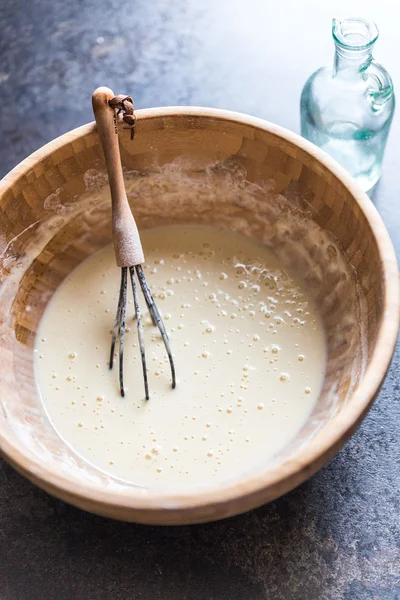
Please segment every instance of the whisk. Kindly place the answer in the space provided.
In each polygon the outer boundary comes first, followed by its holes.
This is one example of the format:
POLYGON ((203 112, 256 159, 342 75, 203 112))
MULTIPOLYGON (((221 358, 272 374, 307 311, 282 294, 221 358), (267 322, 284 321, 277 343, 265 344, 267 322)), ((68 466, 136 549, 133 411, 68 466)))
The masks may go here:
POLYGON ((112 334, 109 367, 113 369, 115 346, 119 344, 119 384, 121 396, 125 395, 123 366, 125 337, 128 273, 131 281, 136 318, 146 400, 150 399, 146 363, 144 336, 139 300, 138 287, 141 288, 153 325, 158 327, 163 340, 170 364, 172 379, 172 389, 176 386, 175 369, 167 332, 148 285, 142 267, 145 260, 137 226, 128 202, 123 177, 118 140, 117 115, 124 110, 124 120, 131 131, 131 139, 133 139, 135 122, 132 99, 127 96, 115 96, 110 88, 100 87, 93 92, 92 100, 93 110, 106 162, 112 201, 112 226, 114 247, 117 265, 121 268, 121 279, 117 311, 112 334))

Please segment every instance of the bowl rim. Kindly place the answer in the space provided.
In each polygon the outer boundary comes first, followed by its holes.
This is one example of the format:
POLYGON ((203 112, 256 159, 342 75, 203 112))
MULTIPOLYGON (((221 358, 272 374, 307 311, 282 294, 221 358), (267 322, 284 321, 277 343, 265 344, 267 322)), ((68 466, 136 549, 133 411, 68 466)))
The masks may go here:
MULTIPOLYGON (((206 488, 192 488, 175 492, 159 488, 145 490, 128 485, 123 490, 110 487, 102 488, 86 480, 83 485, 39 461, 24 454, 22 445, 0 430, 0 452, 19 472, 55 495, 82 506, 87 502, 91 502, 91 510, 105 513, 112 507, 118 519, 118 510, 123 513, 122 519, 128 514, 144 515, 143 522, 161 522, 159 515, 166 512, 179 512, 176 522, 196 522, 235 514, 256 507, 289 491, 307 479, 341 448, 365 416, 380 388, 389 367, 396 343, 399 325, 400 303, 398 270, 395 252, 388 233, 380 215, 370 199, 347 172, 326 153, 296 133, 257 117, 221 109, 174 106, 135 110, 139 125, 141 120, 146 119, 177 116, 212 118, 252 127, 265 131, 295 145, 322 164, 338 179, 343 183, 355 200, 368 222, 376 242, 381 260, 384 282, 383 318, 378 330, 376 343, 371 358, 360 383, 349 401, 331 421, 294 455, 275 466, 268 467, 255 473, 243 474, 240 479, 206 488), (196 518, 196 512, 203 508, 232 506, 235 501, 235 506, 216 516, 196 518)), ((65 133, 34 152, 10 171, 0 182, 0 195, 19 179, 30 172, 35 165, 62 147, 87 135, 96 133, 96 125, 92 122, 65 133)))

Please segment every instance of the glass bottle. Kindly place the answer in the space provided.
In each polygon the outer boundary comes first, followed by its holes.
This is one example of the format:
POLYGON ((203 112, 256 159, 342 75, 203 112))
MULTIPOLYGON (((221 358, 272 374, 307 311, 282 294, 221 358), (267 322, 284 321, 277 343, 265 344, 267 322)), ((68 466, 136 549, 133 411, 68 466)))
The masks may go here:
POLYGON ((376 24, 361 18, 347 18, 343 20, 333 19, 332 32, 335 45, 335 53, 333 66, 322 67, 309 77, 303 89, 301 97, 301 132, 303 136, 326 151, 347 169, 365 191, 370 190, 380 178, 384 151, 395 108, 395 99, 392 81, 387 71, 372 58, 372 50, 379 34, 376 24))

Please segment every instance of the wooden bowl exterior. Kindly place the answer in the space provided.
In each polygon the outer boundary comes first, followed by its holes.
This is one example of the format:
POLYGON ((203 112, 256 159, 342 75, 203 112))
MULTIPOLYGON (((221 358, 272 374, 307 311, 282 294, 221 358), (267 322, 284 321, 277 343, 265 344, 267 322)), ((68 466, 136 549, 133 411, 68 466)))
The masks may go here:
MULTIPOLYGON (((116 483, 110 486, 104 477, 82 465, 59 440, 38 410, 38 399, 33 370, 33 340, 40 317, 48 300, 63 278, 84 258, 111 240, 110 212, 96 205, 84 214, 74 211, 74 205, 81 201, 87 187, 87 174, 94 168, 104 168, 104 161, 95 125, 90 124, 65 134, 34 153, 5 177, 0 184, 0 246, 2 251, 0 309, 1 336, 0 341, 1 378, 0 391, 0 446, 2 454, 19 472, 50 493, 85 510, 121 520, 158 524, 181 524, 216 520, 254 508, 287 492, 309 477, 337 452, 354 431, 367 412, 385 377, 395 346, 399 322, 399 291, 396 259, 389 237, 380 217, 369 199, 337 164, 324 153, 295 134, 256 118, 219 110, 180 107, 137 111, 137 128, 134 143, 129 141, 129 132, 121 131, 121 153, 124 168, 142 173, 154 167, 155 156, 159 167, 183 156, 194 156, 205 164, 232 159, 245 169, 247 182, 258 184, 264 180, 274 181, 274 193, 293 199, 297 209, 307 211, 311 219, 335 240, 346 263, 354 274, 355 284, 365 300, 361 317, 364 321, 366 336, 364 350, 350 327, 345 342, 350 340, 355 354, 364 354, 364 363, 355 383, 339 348, 332 349, 327 376, 317 415, 323 426, 311 438, 306 426, 300 438, 307 441, 291 448, 291 452, 261 473, 247 475, 237 482, 198 492, 164 493, 154 490, 145 492, 116 483), (334 383, 341 399, 333 414, 323 400, 334 383), (25 428, 38 431, 34 449, 21 432, 25 428), (42 456, 38 449, 43 442, 42 430, 47 427, 42 456), (86 475, 80 479, 75 471, 80 469, 86 475), (32 260, 27 260, 27 249, 32 250, 32 260)), ((324 317, 329 336, 341 321, 346 300, 346 287, 326 305, 324 317)), ((134 209, 140 226, 158 223, 157 217, 137 205, 134 209)), ((321 297, 330 295, 332 284, 328 276, 321 286, 321 297)), ((179 222, 179 214, 160 217, 159 222, 179 222)), ((236 207, 235 217, 246 219, 246 208, 236 207)), ((204 214, 203 223, 212 218, 204 214)))

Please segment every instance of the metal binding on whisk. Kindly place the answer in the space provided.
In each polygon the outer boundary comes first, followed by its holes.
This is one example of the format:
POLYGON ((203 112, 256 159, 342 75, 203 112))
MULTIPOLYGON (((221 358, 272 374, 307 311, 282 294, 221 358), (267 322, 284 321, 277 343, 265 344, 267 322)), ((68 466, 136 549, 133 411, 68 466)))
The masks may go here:
POLYGON ((143 373, 146 400, 150 399, 146 363, 143 326, 141 316, 137 281, 141 289, 154 326, 158 327, 164 343, 170 364, 173 389, 176 385, 175 369, 167 332, 148 285, 143 270, 144 256, 137 227, 127 199, 123 178, 118 141, 118 132, 116 111, 125 113, 123 117, 131 131, 132 140, 136 120, 134 115, 132 98, 128 96, 115 96, 111 89, 102 87, 95 91, 92 98, 93 109, 107 167, 112 200, 112 218, 114 246, 117 264, 121 269, 121 279, 117 311, 112 336, 109 365, 111 370, 113 367, 115 348, 118 341, 119 347, 119 381, 121 397, 125 395, 123 371, 124 345, 126 328, 127 282, 129 272, 132 287, 143 373))

